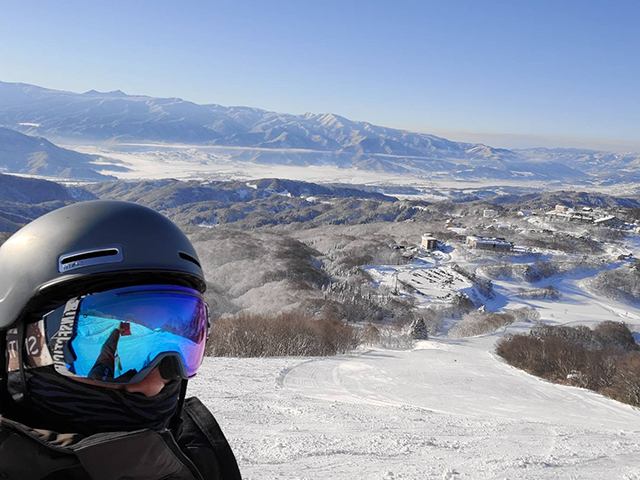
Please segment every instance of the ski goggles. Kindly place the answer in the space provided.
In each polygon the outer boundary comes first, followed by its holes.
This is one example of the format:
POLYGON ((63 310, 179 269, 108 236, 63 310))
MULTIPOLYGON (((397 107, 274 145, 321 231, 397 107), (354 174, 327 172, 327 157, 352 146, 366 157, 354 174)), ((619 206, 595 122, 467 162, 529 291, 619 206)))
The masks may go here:
POLYGON ((166 358, 176 358, 180 376, 185 379, 194 376, 202 362, 210 328, 208 308, 201 293, 191 288, 169 285, 146 285, 109 290, 70 299, 65 305, 44 316, 44 326, 52 362, 57 372, 66 376, 78 377, 113 384, 128 384, 140 381, 166 358))

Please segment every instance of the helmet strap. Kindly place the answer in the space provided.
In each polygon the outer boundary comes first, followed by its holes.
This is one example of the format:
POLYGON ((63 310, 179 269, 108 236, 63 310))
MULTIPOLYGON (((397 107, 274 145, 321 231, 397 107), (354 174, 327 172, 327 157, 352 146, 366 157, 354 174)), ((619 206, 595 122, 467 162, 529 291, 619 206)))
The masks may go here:
POLYGON ((178 436, 180 431, 182 427, 182 421, 181 416, 185 401, 188 381, 189 380, 181 379, 180 393, 177 406, 176 411, 173 417, 170 422, 169 428, 173 432, 174 436, 178 436))
POLYGON ((25 406, 29 404, 29 397, 26 374, 25 369, 24 352, 25 346, 25 322, 20 322, 17 327, 18 339, 18 361, 19 363, 21 384, 22 400, 25 406))
POLYGON ((7 350, 6 331, 0 331, 0 375, 1 373, 0 382, 0 415, 7 415, 9 408, 13 401, 8 391, 8 380, 7 357, 7 350))
MULTIPOLYGON (((7 331, 0 331, 0 415, 9 416, 16 415, 19 409, 19 401, 21 401, 19 394, 16 398, 9 390, 8 352, 7 331)), ((26 384, 26 377, 24 373, 24 368, 22 362, 23 353, 21 348, 17 348, 20 361, 20 368, 22 372, 21 389, 23 393, 27 391, 26 384)), ((18 336, 18 346, 21 338, 24 343, 24 324, 20 323, 17 330, 23 330, 22 337, 18 336)))

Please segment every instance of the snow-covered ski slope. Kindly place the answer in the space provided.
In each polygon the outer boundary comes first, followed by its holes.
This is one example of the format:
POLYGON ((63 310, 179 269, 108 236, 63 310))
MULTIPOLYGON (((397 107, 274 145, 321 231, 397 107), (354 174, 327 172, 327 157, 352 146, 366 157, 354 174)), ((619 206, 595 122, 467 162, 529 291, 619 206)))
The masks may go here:
POLYGON ((462 340, 433 340, 421 342, 411 351, 369 350, 358 354, 316 359, 279 358, 275 359, 207 358, 189 393, 200 396, 216 415, 237 454, 243 474, 248 479, 492 479, 541 478, 576 479, 640 479, 640 410, 582 389, 551 384, 510 367, 492 353, 498 334, 462 340))
POLYGON ((242 472, 247 479, 472 479, 556 478, 561 479, 640 479, 640 410, 581 389, 550 384, 508 366, 490 353, 495 336, 465 341, 426 341, 413 351, 372 350, 362 354, 321 359, 207 359, 190 392, 201 397, 215 413, 236 452, 242 472))
MULTIPOLYGON (((328 358, 292 358, 254 359, 208 358, 190 388, 190 393, 200 396, 215 413, 235 451, 246 479, 374 479, 640 479, 640 410, 583 389, 552 384, 511 367, 494 354, 495 342, 506 333, 527 332, 531 324, 515 324, 498 333, 465 339, 438 338, 418 343, 414 349, 405 351, 374 349, 328 358)), ((496 296, 486 307, 495 310, 526 305, 535 307, 547 323, 592 325, 603 320, 625 321, 636 332, 640 331, 640 309, 597 297, 583 288, 583 279, 595 272, 577 272, 548 279, 544 283, 553 285, 564 294, 560 301, 522 299, 515 294, 522 285, 515 281, 495 281, 496 296)), ((394 269, 380 267, 371 272, 380 284, 390 286, 394 269)), ((446 257, 430 263, 425 260, 423 268, 444 268, 451 259, 446 257)), ((429 276, 423 272, 419 278, 427 295, 431 297, 429 276)), ((408 268, 399 268, 405 274, 416 273, 408 268)))

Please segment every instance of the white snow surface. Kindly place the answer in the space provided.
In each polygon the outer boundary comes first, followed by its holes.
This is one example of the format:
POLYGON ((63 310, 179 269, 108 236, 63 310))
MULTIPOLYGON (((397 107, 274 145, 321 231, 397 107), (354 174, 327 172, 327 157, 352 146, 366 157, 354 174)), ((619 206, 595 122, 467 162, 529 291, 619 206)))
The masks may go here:
POLYGON ((198 376, 191 382, 190 393, 199 396, 216 416, 231 444, 245 479, 396 479, 458 478, 475 479, 514 478, 640 479, 640 410, 582 389, 551 384, 512 368, 491 354, 495 336, 466 340, 425 341, 412 351, 371 350, 355 355, 308 359, 288 358, 257 359, 207 358, 198 376))

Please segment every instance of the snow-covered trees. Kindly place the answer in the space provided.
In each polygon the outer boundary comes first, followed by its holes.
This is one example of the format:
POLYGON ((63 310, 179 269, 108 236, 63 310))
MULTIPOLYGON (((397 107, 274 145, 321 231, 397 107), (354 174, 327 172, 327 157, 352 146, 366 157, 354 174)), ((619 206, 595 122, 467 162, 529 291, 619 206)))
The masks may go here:
POLYGON ((474 284, 481 294, 487 298, 493 298, 494 294, 493 289, 493 285, 491 280, 487 279, 465 269, 454 263, 451 268, 453 270, 466 278, 474 284))
POLYGON ((429 336, 427 327, 423 318, 418 318, 411 323, 410 329, 410 333, 412 338, 418 340, 428 340, 429 336))
POLYGON ((541 323, 534 326, 530 333, 531 337, 544 340, 551 338, 560 338, 564 341, 571 344, 577 345, 588 350, 607 350, 625 352, 633 351, 639 349, 632 334, 629 329, 623 322, 604 321, 596 325, 593 330, 588 327, 583 325, 575 326, 553 326, 541 323))
POLYGON ((531 289, 523 290, 517 294, 520 298, 538 299, 557 300, 561 298, 562 294, 556 288, 552 286, 536 288, 531 289))
POLYGON ((640 302, 640 260, 635 260, 631 264, 623 266, 613 270, 608 270, 600 273, 587 284, 590 289, 599 294, 612 299, 632 304, 640 302))
POLYGON ((539 313, 534 308, 528 307, 507 311, 500 313, 492 312, 476 311, 464 316, 462 320, 454 325, 449 332, 448 336, 454 338, 460 338, 492 333, 501 328, 516 322, 533 321, 537 321, 540 317, 539 313))

